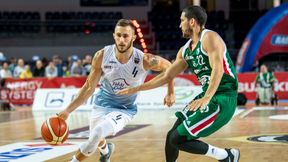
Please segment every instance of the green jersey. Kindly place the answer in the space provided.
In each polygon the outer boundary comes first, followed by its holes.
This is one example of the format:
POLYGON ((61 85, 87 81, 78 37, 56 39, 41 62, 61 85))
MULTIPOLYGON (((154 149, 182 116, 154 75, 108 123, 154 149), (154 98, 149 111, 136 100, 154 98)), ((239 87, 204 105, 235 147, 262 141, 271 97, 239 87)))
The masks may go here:
POLYGON ((275 80, 276 82, 276 79, 273 74, 274 73, 268 72, 266 73, 262 73, 258 74, 256 78, 256 82, 260 84, 260 87, 265 88, 271 88, 274 82, 275 80))
MULTIPOLYGON (((208 55, 203 49, 201 42, 202 39, 204 34, 210 30, 204 29, 201 33, 200 39, 196 46, 194 50, 191 50, 190 45, 192 40, 190 39, 183 47, 182 57, 187 61, 188 67, 197 77, 199 82, 201 83, 203 91, 206 92, 207 88, 208 88, 211 75, 212 69, 209 63, 209 59, 208 55)), ((227 50, 226 45, 225 48, 224 56, 222 64, 224 69, 224 73, 221 80, 220 84, 216 92, 217 93, 229 93, 233 92, 237 93, 238 85, 237 77, 235 69, 232 61, 227 50)))

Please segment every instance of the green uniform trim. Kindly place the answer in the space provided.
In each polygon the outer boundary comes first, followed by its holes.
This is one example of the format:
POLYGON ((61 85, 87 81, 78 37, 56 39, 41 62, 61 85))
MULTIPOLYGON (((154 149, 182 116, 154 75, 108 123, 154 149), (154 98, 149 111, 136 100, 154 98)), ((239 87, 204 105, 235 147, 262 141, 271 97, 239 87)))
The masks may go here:
MULTIPOLYGON (((224 73, 222 77, 219 85, 214 95, 206 107, 204 111, 200 111, 198 108, 196 112, 189 111, 185 108, 181 111, 176 112, 175 114, 182 123, 177 127, 177 130, 181 136, 186 136, 188 140, 191 139, 196 139, 200 137, 205 137, 210 135, 225 125, 232 118, 236 108, 237 104, 237 99, 238 81, 236 71, 232 61, 230 57, 226 47, 225 48, 223 60, 223 65, 224 73)), ((205 28, 201 33, 200 39, 197 43, 195 49, 191 50, 190 45, 192 41, 191 38, 183 47, 182 56, 185 60, 189 68, 197 77, 202 86, 203 92, 194 99, 202 98, 207 90, 210 82, 211 75, 212 69, 210 65, 208 54, 204 50, 201 42, 203 37, 206 32, 212 32, 206 29, 205 28)))

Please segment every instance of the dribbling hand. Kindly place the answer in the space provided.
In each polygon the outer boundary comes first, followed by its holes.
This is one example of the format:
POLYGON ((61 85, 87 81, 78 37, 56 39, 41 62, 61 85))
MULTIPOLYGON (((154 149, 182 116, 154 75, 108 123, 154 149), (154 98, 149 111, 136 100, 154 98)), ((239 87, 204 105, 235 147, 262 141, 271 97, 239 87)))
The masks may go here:
POLYGON ((58 117, 64 119, 62 120, 66 120, 69 116, 70 113, 68 111, 64 110, 58 113, 55 114, 58 116, 58 117))

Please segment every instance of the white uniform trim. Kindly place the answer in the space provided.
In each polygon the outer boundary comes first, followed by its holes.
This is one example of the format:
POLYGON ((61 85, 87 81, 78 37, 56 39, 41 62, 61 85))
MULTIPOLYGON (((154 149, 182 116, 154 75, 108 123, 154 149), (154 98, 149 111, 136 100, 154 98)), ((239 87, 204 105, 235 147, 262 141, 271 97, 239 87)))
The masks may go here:
POLYGON ((189 48, 190 44, 192 40, 193 39, 189 39, 183 47, 182 50, 182 58, 185 59, 184 56, 186 49, 187 48, 189 48))
POLYGON ((220 112, 220 107, 218 104, 217 110, 213 113, 207 117, 203 119, 197 123, 195 123, 192 127, 188 127, 186 123, 186 119, 184 122, 183 120, 183 123, 187 131, 193 136, 197 136, 200 132, 204 130, 213 124, 215 120, 210 123, 201 129, 194 133, 192 133, 192 130, 196 128, 197 127, 211 118, 216 115, 220 112))
POLYGON ((235 78, 234 74, 232 72, 230 67, 228 66, 230 65, 228 61, 226 53, 227 53, 227 49, 225 44, 224 57, 223 57, 225 64, 224 65, 225 67, 223 68, 227 67, 226 68, 230 76, 233 76, 231 77, 235 78))
POLYGON ((204 50, 202 44, 202 40, 206 32, 210 31, 212 30, 204 29, 201 33, 200 39, 201 45, 200 46, 201 52, 207 56, 208 56, 207 52, 205 51, 204 50))
MULTIPOLYGON (((230 67, 229 66, 228 60, 226 55, 227 51, 227 48, 225 43, 224 45, 224 51, 223 56, 225 64, 224 65, 225 67, 223 68, 227 69, 228 72, 230 76, 233 76, 231 77, 235 78, 234 74, 232 72, 230 67)), ((204 29, 201 34, 200 40, 201 43, 204 36, 207 32, 211 31, 213 30, 204 29)), ((202 42, 201 45, 201 50, 207 57, 208 55, 206 51, 204 51, 202 44, 202 42)))

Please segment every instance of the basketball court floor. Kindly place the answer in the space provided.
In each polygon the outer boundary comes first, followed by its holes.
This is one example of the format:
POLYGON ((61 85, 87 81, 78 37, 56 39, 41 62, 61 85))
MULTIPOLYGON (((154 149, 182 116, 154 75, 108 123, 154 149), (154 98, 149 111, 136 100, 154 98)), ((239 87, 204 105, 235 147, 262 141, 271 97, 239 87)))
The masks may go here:
MULTIPOLYGON (((73 154, 77 149, 79 144, 85 140, 88 135, 89 111, 83 111, 73 112, 67 122, 70 129, 70 133, 69 138, 64 145, 52 147, 46 144, 40 137, 40 128, 43 122, 49 117, 55 115, 55 112, 32 112, 29 106, 24 108, 19 108, 15 111, 4 111, 0 112, 0 161, 25 162, 36 162, 40 161, 57 162, 66 162, 70 160, 73 154)), ((240 162, 288 162, 288 107, 284 106, 270 107, 255 107, 239 107, 231 122, 210 137, 201 139, 213 145, 221 147, 235 147, 241 150, 240 162)), ((145 109, 139 110, 137 115, 130 123, 118 136, 107 139, 115 144, 116 148, 111 161, 114 162, 165 162, 164 155, 164 148, 166 132, 170 129, 176 119, 174 113, 179 109, 166 109, 145 109)), ((181 152, 179 157, 178 162, 215 162, 215 160, 202 156, 198 156, 181 152)), ((96 153, 86 160, 86 162, 96 162, 99 158, 99 152, 96 153)))

